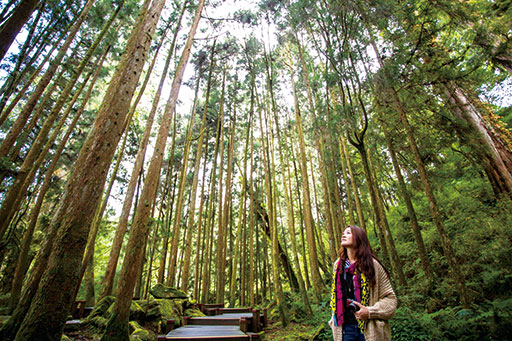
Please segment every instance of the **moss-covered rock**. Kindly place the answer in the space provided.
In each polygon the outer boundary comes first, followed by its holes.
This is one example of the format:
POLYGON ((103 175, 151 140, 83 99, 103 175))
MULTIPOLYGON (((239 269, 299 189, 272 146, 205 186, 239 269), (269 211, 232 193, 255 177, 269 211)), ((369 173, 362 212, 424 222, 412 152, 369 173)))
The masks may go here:
MULTIPOLYGON (((133 320, 138 321, 144 321, 145 319, 145 312, 142 308, 137 302, 133 301, 132 300, 130 307, 130 313, 129 318, 131 322, 133 320)), ((113 312, 114 304, 112 304, 108 309, 106 313, 107 317, 111 316, 113 312)))
POLYGON ((159 283, 154 286, 154 287, 150 289, 150 293, 157 299, 187 299, 188 297, 185 292, 182 291, 178 289, 163 285, 163 284, 159 283))
POLYGON ((101 316, 94 316, 96 317, 89 318, 87 319, 87 323, 97 328, 101 329, 105 328, 108 322, 108 318, 101 316))
POLYGON ((109 315, 107 312, 109 309, 113 304, 115 300, 115 296, 107 296, 103 298, 94 306, 93 310, 88 316, 86 321, 90 321, 94 319, 98 316, 108 319, 109 315))
POLYGON ((194 308, 189 308, 185 310, 184 315, 184 316, 199 317, 206 316, 205 314, 198 309, 194 308))

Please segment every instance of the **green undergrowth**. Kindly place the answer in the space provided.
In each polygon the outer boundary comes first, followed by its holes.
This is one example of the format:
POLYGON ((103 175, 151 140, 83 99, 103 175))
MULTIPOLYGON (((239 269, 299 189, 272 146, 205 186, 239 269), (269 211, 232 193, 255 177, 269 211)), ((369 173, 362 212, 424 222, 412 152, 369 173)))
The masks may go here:
MULTIPOLYGON (((416 340, 420 341, 455 340, 469 341, 474 340, 512 340, 512 298, 505 297, 473 305, 470 309, 459 306, 449 306, 430 312, 417 306, 412 309, 406 305, 416 301, 404 296, 390 323, 392 334, 392 340, 403 341, 416 340)), ((269 319, 273 322, 265 332, 265 340, 332 340, 332 332, 327 323, 331 316, 331 310, 329 304, 329 298, 326 294, 323 301, 310 304, 314 315, 308 318, 305 306, 299 295, 294 293, 286 293, 285 298, 289 312, 290 324, 285 328, 280 320, 278 311, 274 303, 269 305, 269 319)))

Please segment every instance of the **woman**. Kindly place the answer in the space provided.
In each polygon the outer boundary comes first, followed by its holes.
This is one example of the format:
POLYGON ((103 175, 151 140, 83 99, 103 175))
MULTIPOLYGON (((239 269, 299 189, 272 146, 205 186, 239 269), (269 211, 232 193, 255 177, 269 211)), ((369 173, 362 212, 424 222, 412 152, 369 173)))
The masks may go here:
POLYGON ((391 334, 388 320, 393 317, 397 304, 397 299, 390 282, 389 275, 372 251, 366 232, 358 226, 352 225, 345 229, 342 238, 339 257, 334 264, 331 305, 333 312, 333 316, 329 322, 332 329, 335 341, 346 341, 357 340, 374 341, 391 340, 391 334))

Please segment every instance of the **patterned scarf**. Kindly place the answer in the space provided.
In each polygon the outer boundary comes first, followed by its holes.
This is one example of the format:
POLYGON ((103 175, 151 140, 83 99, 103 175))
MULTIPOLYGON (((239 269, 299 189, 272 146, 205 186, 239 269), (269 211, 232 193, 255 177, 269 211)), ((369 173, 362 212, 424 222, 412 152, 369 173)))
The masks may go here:
MULTIPOLYGON (((346 307, 343 303, 342 281, 341 277, 343 273, 342 263, 340 259, 336 268, 333 272, 333 277, 331 295, 331 307, 333 312, 334 324, 336 326, 342 326, 344 321, 343 315, 346 307)), ((345 271, 353 275, 354 291, 356 300, 366 307, 369 303, 369 286, 365 275, 357 270, 357 262, 351 264, 345 271)), ((357 320, 360 331, 363 335, 366 325, 366 320, 357 320)))

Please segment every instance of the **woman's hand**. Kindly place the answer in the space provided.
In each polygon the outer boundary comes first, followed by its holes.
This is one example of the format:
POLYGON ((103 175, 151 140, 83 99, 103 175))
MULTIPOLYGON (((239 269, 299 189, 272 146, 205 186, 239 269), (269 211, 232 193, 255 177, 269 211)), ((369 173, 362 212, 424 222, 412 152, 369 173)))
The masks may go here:
POLYGON ((359 310, 354 313, 354 315, 357 319, 362 320, 368 320, 369 316, 369 311, 367 307, 363 305, 356 301, 351 301, 359 307, 359 310))

